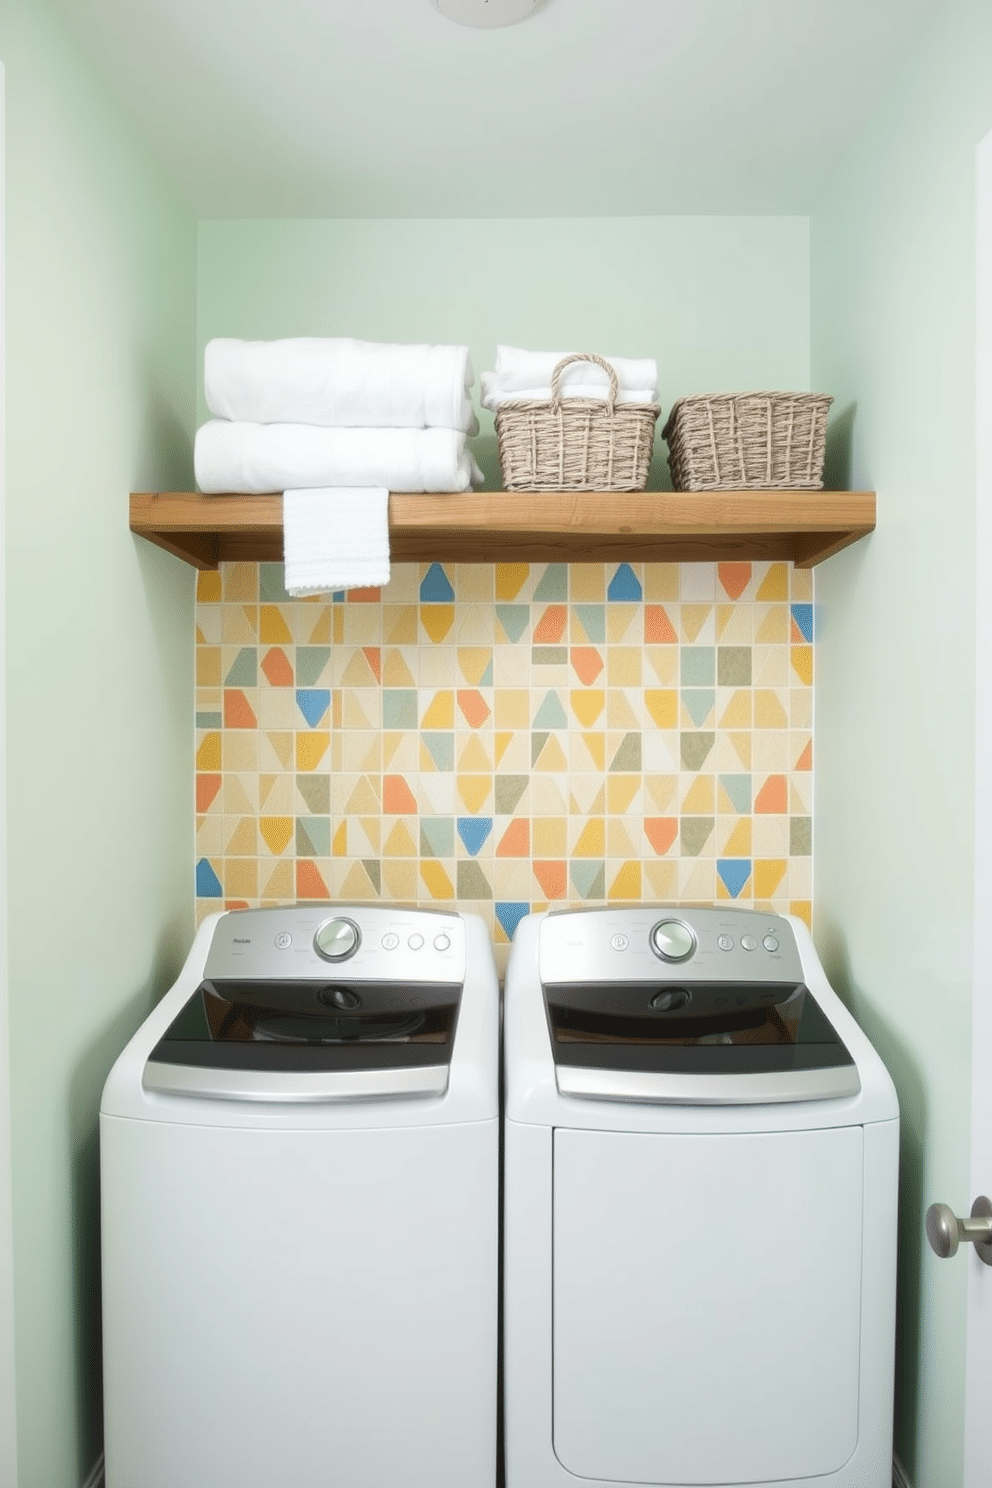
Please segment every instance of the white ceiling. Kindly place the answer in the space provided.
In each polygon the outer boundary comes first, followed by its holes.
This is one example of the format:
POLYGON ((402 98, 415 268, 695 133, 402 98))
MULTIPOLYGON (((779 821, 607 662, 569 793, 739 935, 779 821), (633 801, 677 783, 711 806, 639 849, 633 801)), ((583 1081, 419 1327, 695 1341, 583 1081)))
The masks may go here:
POLYGON ((516 26, 480 31, 447 21, 429 0, 56 0, 60 11, 202 217, 485 217, 807 212, 846 142, 855 135, 921 27, 944 0, 540 0, 531 17, 516 26))

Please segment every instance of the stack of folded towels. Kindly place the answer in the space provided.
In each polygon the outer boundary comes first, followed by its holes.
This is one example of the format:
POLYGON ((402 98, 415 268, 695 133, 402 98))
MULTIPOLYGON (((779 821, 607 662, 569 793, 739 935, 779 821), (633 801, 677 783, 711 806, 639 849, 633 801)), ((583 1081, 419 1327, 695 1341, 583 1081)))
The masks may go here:
POLYGON ((287 592, 304 595, 389 583, 388 492, 464 492, 483 479, 466 439, 479 431, 471 396, 474 377, 467 347, 366 342, 345 338, 292 338, 267 342, 218 338, 206 344, 204 363, 205 400, 213 418, 198 429, 193 449, 197 484, 205 494, 283 492, 284 548, 287 592))
MULTIPOLYGON (((549 400, 552 395, 552 373, 557 363, 570 353, 533 352, 501 345, 497 349, 494 371, 481 372, 481 403, 484 408, 495 411, 505 403, 520 400, 549 400)), ((617 403, 656 403, 658 373, 655 359, 605 357, 616 373, 618 384, 617 403)), ((606 399, 609 389, 609 376, 601 367, 590 361, 574 361, 561 372, 559 386, 562 397, 606 399)))

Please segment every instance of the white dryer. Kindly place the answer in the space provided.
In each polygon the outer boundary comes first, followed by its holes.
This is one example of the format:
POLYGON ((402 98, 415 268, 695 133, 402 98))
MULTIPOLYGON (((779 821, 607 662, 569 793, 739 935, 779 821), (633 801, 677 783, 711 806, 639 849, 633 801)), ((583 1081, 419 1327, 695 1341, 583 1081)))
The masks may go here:
POLYGON ((478 917, 391 907, 318 904, 213 915, 202 924, 181 975, 120 1056, 107 1081, 101 1111, 106 1488, 386 1488, 493 1488, 496 1472, 498 1236, 498 983, 489 936, 478 917))
POLYGON ((876 1053, 828 984, 805 926, 798 919, 736 909, 640 907, 538 914, 522 920, 514 937, 505 985, 504 1278, 504 1405, 506 1488, 618 1488, 622 1485, 771 1485, 795 1488, 888 1488, 891 1481, 898 1120, 895 1088, 876 1053))

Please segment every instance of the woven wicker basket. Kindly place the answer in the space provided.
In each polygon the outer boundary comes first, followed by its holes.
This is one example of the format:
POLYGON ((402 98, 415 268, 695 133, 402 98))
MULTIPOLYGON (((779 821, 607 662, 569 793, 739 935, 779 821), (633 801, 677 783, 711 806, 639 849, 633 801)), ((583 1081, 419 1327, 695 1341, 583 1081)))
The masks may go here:
POLYGON ((661 435, 669 444, 669 467, 675 491, 699 491, 717 489, 821 489, 828 409, 833 400, 829 395, 774 392, 690 396, 675 402, 661 435))
POLYGON ((657 404, 617 403, 618 383, 614 369, 604 359, 592 354, 578 353, 564 357, 553 368, 550 400, 515 400, 499 406, 494 417, 504 488, 511 490, 634 491, 645 489, 653 447, 655 424, 661 410, 657 404), (560 396, 561 371, 574 361, 590 361, 606 370, 611 382, 606 400, 560 396))

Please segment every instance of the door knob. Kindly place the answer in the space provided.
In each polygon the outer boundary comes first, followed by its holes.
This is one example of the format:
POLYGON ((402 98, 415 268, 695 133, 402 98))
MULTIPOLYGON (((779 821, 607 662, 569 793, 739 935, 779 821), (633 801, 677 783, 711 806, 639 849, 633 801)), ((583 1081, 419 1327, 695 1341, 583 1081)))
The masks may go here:
POLYGON ((950 1207, 939 1203, 931 1205, 926 1214, 926 1234, 932 1249, 940 1258, 947 1258, 955 1254, 961 1241, 974 1243, 979 1259, 992 1267, 992 1203, 986 1196, 980 1196, 973 1202, 970 1219, 956 1217, 950 1207))

